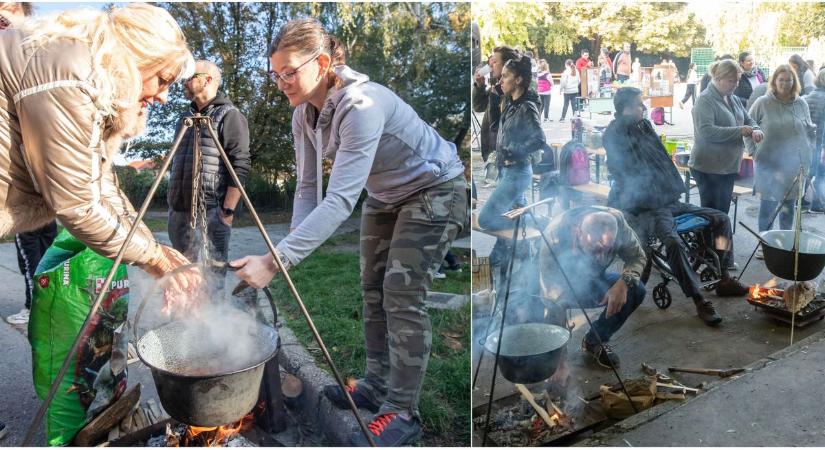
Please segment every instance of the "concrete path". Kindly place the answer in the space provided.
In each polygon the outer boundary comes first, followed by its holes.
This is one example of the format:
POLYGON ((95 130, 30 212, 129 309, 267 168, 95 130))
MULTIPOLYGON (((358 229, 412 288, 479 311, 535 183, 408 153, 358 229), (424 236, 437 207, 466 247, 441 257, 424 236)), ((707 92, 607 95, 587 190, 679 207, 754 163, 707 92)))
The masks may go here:
POLYGON ((650 410, 606 430, 579 444, 585 446, 604 445, 617 447, 670 446, 690 447, 701 446, 770 447, 791 446, 825 446, 825 409, 822 404, 825 393, 822 380, 825 375, 825 333, 819 333, 806 341, 759 362, 750 371, 725 382, 689 401, 665 403, 653 409, 668 408, 663 414, 657 415, 658 411, 650 410))

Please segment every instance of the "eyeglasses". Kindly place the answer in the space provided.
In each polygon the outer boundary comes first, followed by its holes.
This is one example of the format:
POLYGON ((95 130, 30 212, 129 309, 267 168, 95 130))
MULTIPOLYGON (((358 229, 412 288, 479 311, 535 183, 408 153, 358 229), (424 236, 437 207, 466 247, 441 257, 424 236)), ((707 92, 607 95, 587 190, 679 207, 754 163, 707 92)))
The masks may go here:
POLYGON ((207 76, 208 78, 209 74, 208 73, 198 72, 196 72, 190 77, 185 81, 191 81, 198 77, 203 76, 207 76))
POLYGON ((300 69, 310 62, 315 60, 320 56, 320 52, 317 52, 316 54, 293 70, 291 71, 280 74, 273 70, 269 70, 268 73, 273 82, 277 83, 280 80, 288 84, 294 82, 296 76, 300 69))

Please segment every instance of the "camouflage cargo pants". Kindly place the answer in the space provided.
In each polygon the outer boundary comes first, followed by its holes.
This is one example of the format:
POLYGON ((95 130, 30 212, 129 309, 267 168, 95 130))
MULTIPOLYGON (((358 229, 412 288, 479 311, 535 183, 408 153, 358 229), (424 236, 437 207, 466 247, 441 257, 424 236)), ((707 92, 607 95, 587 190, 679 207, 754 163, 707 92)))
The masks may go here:
POLYGON ((369 197, 363 206, 360 247, 360 265, 364 304, 364 319, 366 350, 366 378, 358 382, 366 394, 382 405, 379 413, 407 411, 418 418, 418 403, 432 343, 431 323, 424 302, 435 272, 465 222, 467 213, 467 185, 462 175, 454 179, 424 190, 398 203, 386 204, 369 197))

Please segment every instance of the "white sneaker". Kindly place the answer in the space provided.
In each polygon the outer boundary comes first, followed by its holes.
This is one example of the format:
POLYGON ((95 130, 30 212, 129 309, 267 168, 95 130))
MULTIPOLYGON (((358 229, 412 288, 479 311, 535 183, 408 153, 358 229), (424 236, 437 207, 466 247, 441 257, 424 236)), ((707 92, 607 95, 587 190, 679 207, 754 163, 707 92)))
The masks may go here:
POLYGON ((757 259, 764 260, 764 256, 762 247, 760 245, 755 254, 755 258, 757 259))
POLYGON ((15 325, 24 325, 29 322, 30 314, 30 310, 25 308, 18 313, 7 317, 6 320, 9 323, 15 325))
POLYGON ((447 275, 440 271, 438 271, 433 274, 433 279, 445 279, 447 275))

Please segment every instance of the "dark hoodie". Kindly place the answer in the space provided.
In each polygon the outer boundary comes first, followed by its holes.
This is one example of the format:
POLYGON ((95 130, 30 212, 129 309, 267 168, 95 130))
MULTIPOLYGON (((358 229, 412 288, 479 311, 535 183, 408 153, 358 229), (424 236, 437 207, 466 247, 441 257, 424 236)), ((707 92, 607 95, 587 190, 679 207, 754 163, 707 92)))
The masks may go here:
POLYGON ((544 148, 546 138, 540 124, 539 108, 540 100, 537 93, 530 88, 524 94, 514 101, 509 97, 505 99, 501 115, 496 147, 500 154, 497 162, 499 166, 515 163, 523 164, 529 162, 530 154, 544 148))
POLYGON ((608 206, 633 213, 645 210, 662 208, 678 200, 685 188, 681 177, 650 122, 644 119, 640 121, 621 116, 611 122, 605 132, 603 140, 606 153, 606 162, 609 171, 615 179, 608 198, 608 206))

